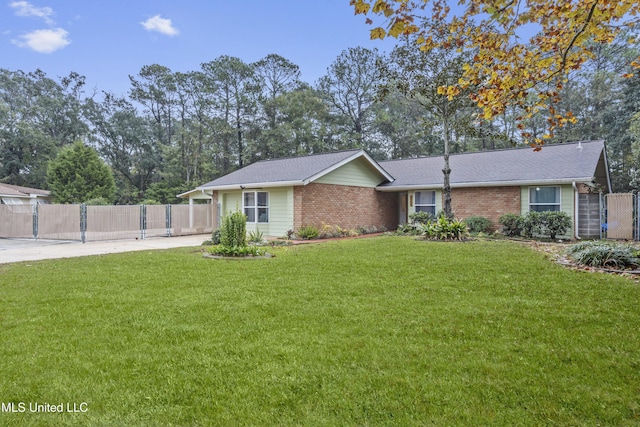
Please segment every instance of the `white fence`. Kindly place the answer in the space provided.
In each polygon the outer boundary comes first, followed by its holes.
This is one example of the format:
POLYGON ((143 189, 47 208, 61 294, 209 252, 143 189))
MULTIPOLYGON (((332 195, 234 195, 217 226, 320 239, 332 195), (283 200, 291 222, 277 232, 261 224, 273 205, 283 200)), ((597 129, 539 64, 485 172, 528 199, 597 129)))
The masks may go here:
POLYGON ((72 205, 50 205, 0 205, 0 238, 22 238, 93 241, 127 239, 209 233, 213 231, 213 213, 211 204, 185 205, 134 205, 102 206, 72 205))

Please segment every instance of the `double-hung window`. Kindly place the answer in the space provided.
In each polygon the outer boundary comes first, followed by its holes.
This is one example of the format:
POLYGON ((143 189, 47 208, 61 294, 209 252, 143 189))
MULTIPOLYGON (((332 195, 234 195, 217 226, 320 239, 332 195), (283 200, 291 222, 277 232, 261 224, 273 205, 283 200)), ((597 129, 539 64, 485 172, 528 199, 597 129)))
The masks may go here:
POLYGON ((435 215, 436 211, 436 191, 416 191, 414 196, 415 198, 415 212, 426 212, 435 215))
POLYGON ((243 192, 243 211, 247 218, 248 223, 269 223, 269 192, 254 191, 256 192, 243 192))
POLYGON ((544 211, 560 211, 561 207, 560 200, 560 187, 531 187, 529 190, 529 211, 543 212, 544 211))

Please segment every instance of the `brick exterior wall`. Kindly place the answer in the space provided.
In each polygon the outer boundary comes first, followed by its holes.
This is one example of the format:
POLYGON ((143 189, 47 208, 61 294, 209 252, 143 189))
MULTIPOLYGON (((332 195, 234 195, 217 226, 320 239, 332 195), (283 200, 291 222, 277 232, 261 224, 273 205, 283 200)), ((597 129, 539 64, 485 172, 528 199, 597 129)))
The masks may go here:
POLYGON ((458 188, 452 189, 452 209, 456 218, 464 219, 476 215, 485 217, 491 221, 491 230, 494 231, 500 228, 499 217, 507 213, 514 213, 519 215, 521 212, 521 191, 520 187, 508 187, 463 188, 458 188))
POLYGON ((354 229, 358 227, 385 227, 391 231, 398 226, 398 216, 397 193, 377 192, 374 188, 312 183, 305 186, 294 186, 294 229, 308 225, 320 227, 322 222, 331 225, 337 225, 343 228, 354 229))

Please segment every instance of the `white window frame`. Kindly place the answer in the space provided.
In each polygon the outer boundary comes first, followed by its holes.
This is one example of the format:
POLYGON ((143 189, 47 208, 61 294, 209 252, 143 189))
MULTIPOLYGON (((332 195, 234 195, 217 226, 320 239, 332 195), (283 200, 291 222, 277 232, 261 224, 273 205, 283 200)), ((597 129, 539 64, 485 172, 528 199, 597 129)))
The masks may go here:
POLYGON ((265 224, 269 223, 270 217, 270 196, 269 192, 263 191, 243 191, 242 196, 243 212, 247 217, 247 222, 250 223, 261 224, 265 224), (248 194, 253 194, 254 205, 246 205, 245 202, 246 200, 245 195, 248 194), (266 205, 259 205, 258 203, 259 199, 258 194, 266 194, 266 205), (249 215, 246 214, 248 210, 253 210, 253 221, 249 220, 249 215), (260 221, 261 217, 260 214, 262 210, 266 215, 266 221, 260 221))
POLYGON ((433 212, 427 211, 435 215, 437 211, 437 194, 435 190, 423 190, 421 191, 415 191, 413 196, 414 198, 414 211, 419 212, 419 207, 426 207, 433 208, 433 212), (418 203, 418 193, 433 193, 433 203, 418 203))
MULTIPOLYGON (((532 206, 557 206, 557 211, 562 211, 562 188, 559 186, 537 186, 533 187, 529 187, 528 192, 528 208, 529 212, 532 212, 532 206), (537 191, 542 188, 553 188, 557 189, 558 201, 557 203, 532 203, 532 191, 537 191)), ((542 211, 537 211, 540 212, 542 211)))

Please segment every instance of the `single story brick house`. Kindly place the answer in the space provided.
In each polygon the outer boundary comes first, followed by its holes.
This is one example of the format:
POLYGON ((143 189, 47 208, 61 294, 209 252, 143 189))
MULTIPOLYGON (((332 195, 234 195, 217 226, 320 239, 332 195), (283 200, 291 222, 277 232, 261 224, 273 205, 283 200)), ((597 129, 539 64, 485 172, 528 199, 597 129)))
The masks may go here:
MULTIPOLYGON (((179 195, 190 200, 207 199, 214 205, 214 225, 222 215, 241 209, 247 216, 247 229, 257 229, 269 236, 283 236, 288 231, 307 225, 320 226, 324 223, 345 228, 372 227, 392 229, 407 221, 410 214, 417 211, 438 212, 443 208, 443 156, 435 156, 376 162, 363 149, 257 162, 179 195)), ((573 220, 571 237, 596 238, 600 235, 601 194, 610 192, 610 181, 604 141, 585 141, 581 142, 546 146, 536 153, 530 147, 491 151, 450 155, 452 199, 452 206, 455 216, 462 219, 476 215, 488 217, 494 229, 499 228, 498 218, 505 213, 523 214, 529 211, 553 210, 566 212, 573 220)))

